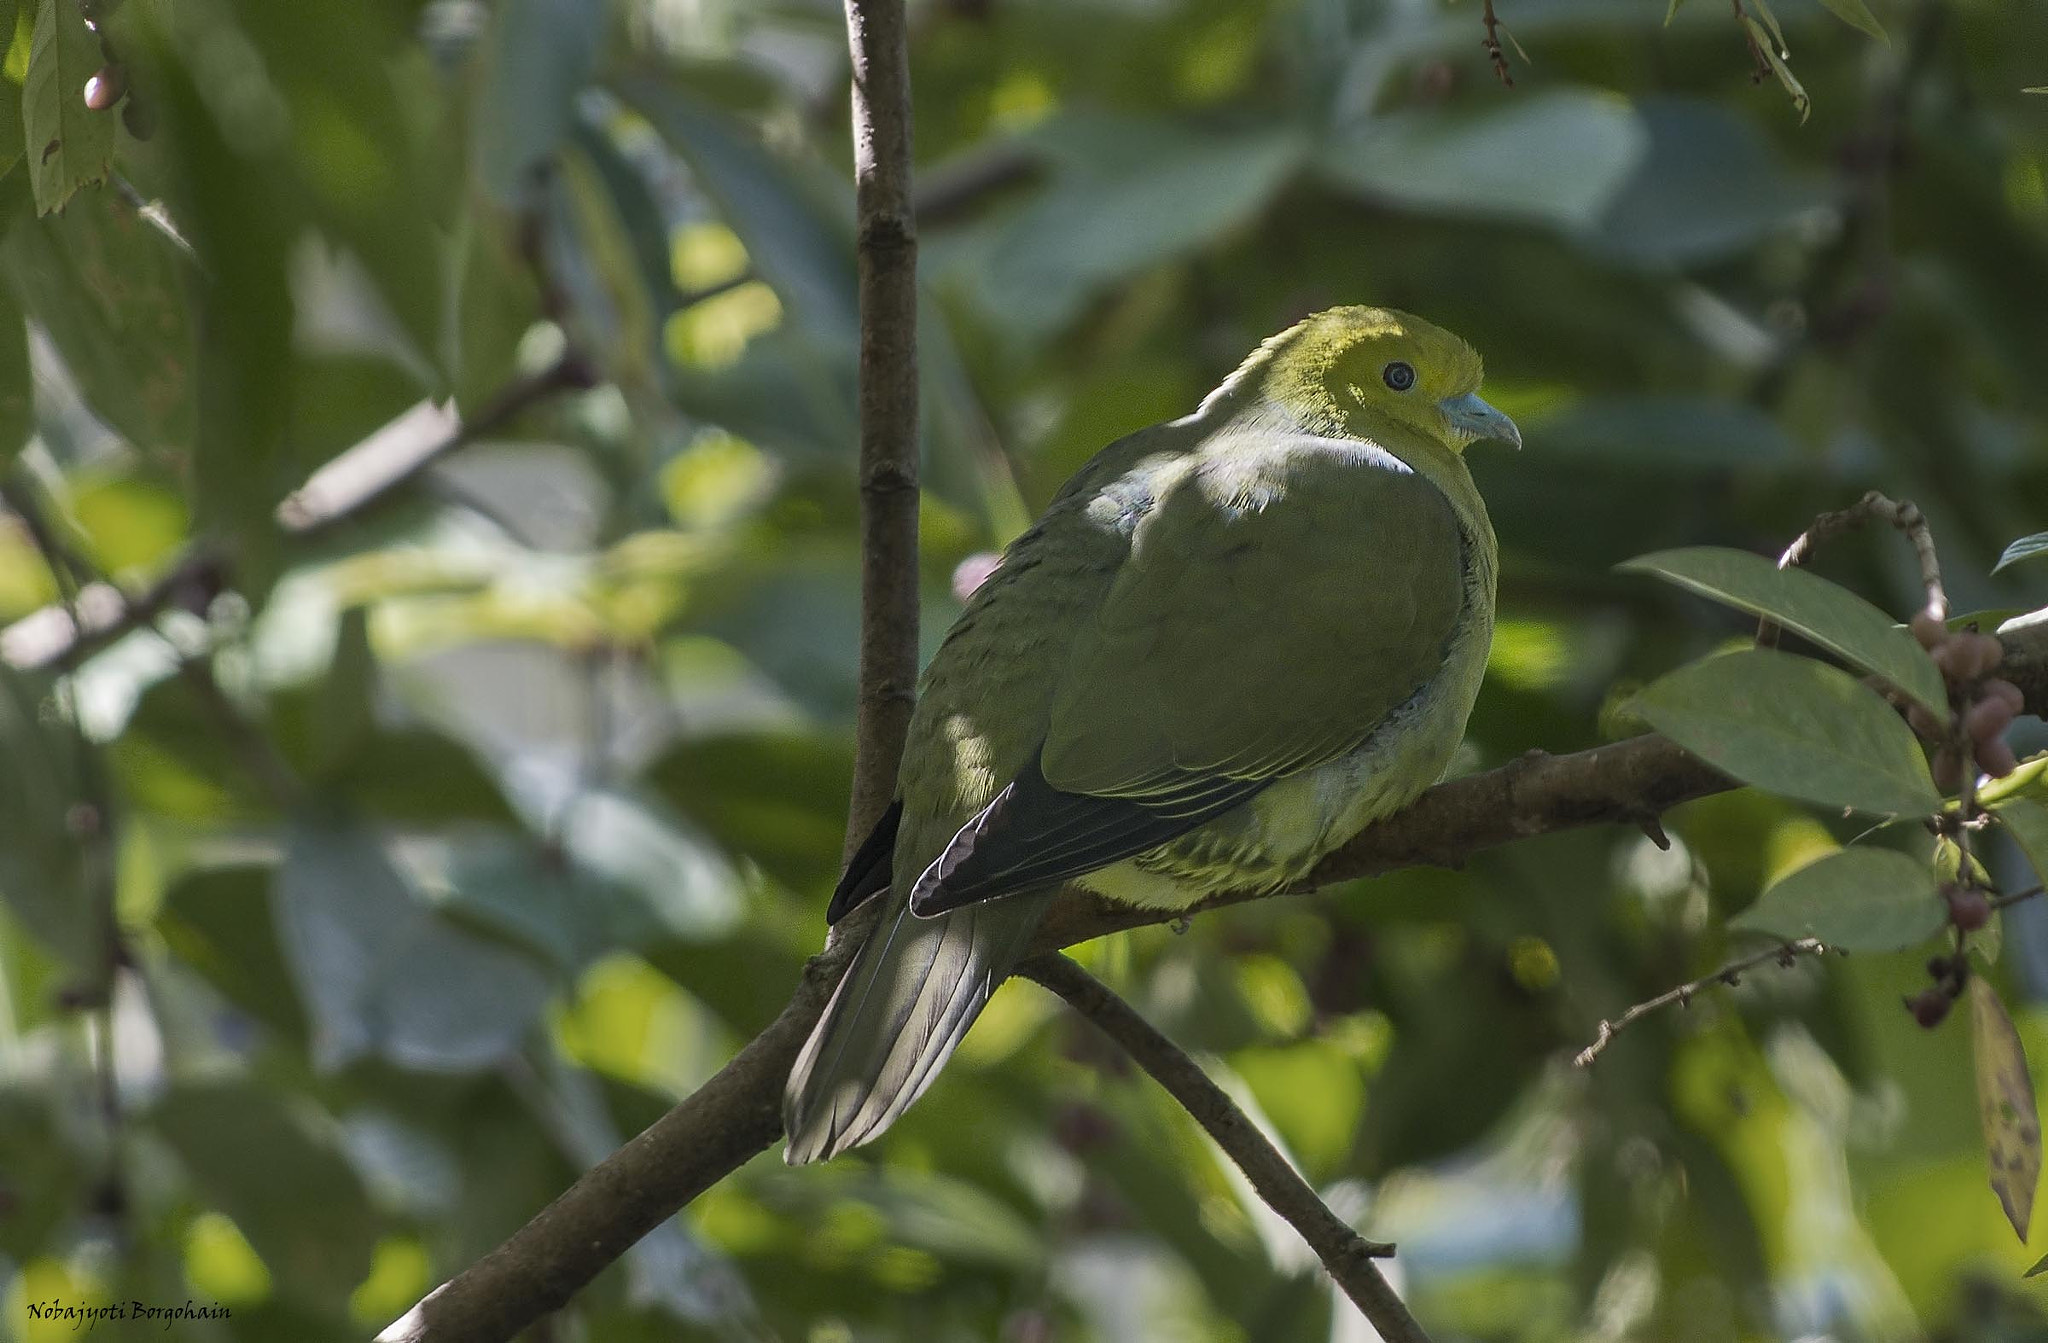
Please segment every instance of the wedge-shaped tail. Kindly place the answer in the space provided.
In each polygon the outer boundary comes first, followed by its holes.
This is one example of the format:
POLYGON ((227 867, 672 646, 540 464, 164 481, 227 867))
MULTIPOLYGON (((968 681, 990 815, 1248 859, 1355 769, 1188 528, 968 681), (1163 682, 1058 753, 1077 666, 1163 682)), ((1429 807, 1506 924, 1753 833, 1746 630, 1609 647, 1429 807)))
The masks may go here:
POLYGON ((857 954, 794 1066, 785 1096, 786 1159, 791 1165, 828 1159, 881 1133, 927 1088, 995 990, 1022 957, 1053 895, 1046 891, 969 906, 928 920, 910 915, 906 898, 896 894, 857 954))

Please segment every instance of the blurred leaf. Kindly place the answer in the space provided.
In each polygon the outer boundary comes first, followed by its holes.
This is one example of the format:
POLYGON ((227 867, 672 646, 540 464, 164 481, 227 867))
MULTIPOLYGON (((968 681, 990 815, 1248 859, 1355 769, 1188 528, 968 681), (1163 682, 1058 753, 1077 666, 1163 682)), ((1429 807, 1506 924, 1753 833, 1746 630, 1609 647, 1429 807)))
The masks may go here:
POLYGON ((1821 0, 1823 6, 1847 24, 1889 45, 1889 37, 1882 25, 1872 13, 1864 0, 1821 0))
POLYGON ((552 154, 571 124, 575 100, 592 75, 608 11, 605 5, 576 0, 506 0, 493 11, 472 118, 475 171, 486 192, 501 205, 512 206, 528 200, 536 169, 552 154))
POLYGON ((1941 807, 1919 744, 1910 728, 1880 697, 1853 677, 1817 661, 1757 648, 1715 657, 1680 668, 1638 693, 1631 705, 1646 721, 1710 763, 1752 786, 1823 805, 1896 815, 1926 814, 1941 807))
POLYGON ((194 413, 192 379, 194 337, 182 257, 168 239, 111 191, 92 191, 76 198, 59 214, 38 220, 23 209, 0 241, 0 272, 28 315, 45 331, 93 412, 140 450, 176 458, 190 447, 194 413))
POLYGON ((1992 570, 1994 574, 2013 564, 2048 552, 2048 532, 2040 532, 2017 539, 2007 546, 1992 570))
POLYGON ((149 1126, 175 1151, 207 1203, 228 1215, 278 1278, 326 1301, 341 1302, 368 1271, 377 1228, 359 1181, 337 1144, 330 1126, 298 1113, 296 1100, 283 1100, 256 1085, 226 1080, 176 1084, 148 1113, 149 1126), (307 1209, 318 1209, 318 1217, 305 1216, 307 1209))
POLYGON ((1801 569, 1781 569, 1766 558, 1748 552, 1716 547, 1692 547, 1648 554, 1616 566, 1620 571, 1652 574, 1715 601, 1770 619, 1910 695, 1943 723, 1948 719, 1947 692, 1938 668, 1911 635, 1875 606, 1848 590, 1801 569))
MULTIPOLYGON (((2048 1256, 2044 1256, 2024 1272, 2023 1277, 2030 1278, 2037 1276, 2048 1270, 2048 1256)), ((2048 93, 2048 88, 2028 91, 2048 93)))
POLYGON ((990 225, 986 248, 961 278, 986 312, 999 316, 1004 334, 1013 341, 1038 341, 1070 322, 1087 301, 1110 284, 1196 250, 1255 218, 1305 160, 1310 146, 1292 127, 1209 135, 1170 122, 1069 112, 1033 132, 1056 166, 1050 184, 1020 209, 990 225))
POLYGON ((41 1251, 71 1218, 86 1196, 87 1171, 52 1113, 51 1098, 17 1082, 0 1088, 0 1204, 7 1211, 0 1219, 0 1250, 20 1262, 41 1251))
POLYGON ((796 890, 836 879, 843 839, 846 790, 852 767, 850 746, 843 738, 815 733, 765 732, 699 738, 680 742, 649 768, 648 782, 733 851, 762 864, 777 880, 796 890))
POLYGON ((1834 949, 1857 952, 1889 952, 1915 947, 1937 934, 1947 921, 1947 911, 1927 864, 1894 850, 1852 848, 1835 852, 1794 871, 1767 889, 1757 902, 1729 923, 1730 930, 1768 934, 1787 942, 1812 936, 1834 949))
POLYGON ((314 1061, 330 1069, 372 1052, 408 1068, 472 1070, 488 1066, 516 1050, 546 1001, 550 983, 533 958, 464 932, 434 913, 412 889, 371 831, 352 824, 303 815, 292 824, 274 895, 279 935, 314 1024, 314 1061))
POLYGON ((1318 152, 1317 167, 1332 183, 1374 199, 1430 213, 1525 220, 1572 231, 1594 225, 1641 162, 1649 146, 1648 134, 1628 103, 1592 93, 1559 90, 1507 100, 1476 116, 1456 118, 1437 112, 1401 112, 1367 121, 1318 152))
POLYGON ((1830 203, 1835 191, 1821 177, 1792 174, 1759 129, 1739 113, 1703 100, 1651 97, 1639 101, 1636 111, 1650 134, 1650 149, 1587 241, 1596 249, 1640 265, 1660 267, 1694 265, 1734 255, 1796 219, 1830 203))
POLYGON ((2034 1197, 2042 1165, 2040 1128, 2033 1085, 2021 1040, 1995 990, 1980 976, 1969 980, 1972 1043, 1980 1117, 1987 1150, 1991 1186, 2021 1243, 2026 1242, 2034 1197))
POLYGON ((838 192, 828 203, 822 191, 760 146, 727 114, 669 83, 634 75, 619 82, 618 92, 655 127, 689 168, 695 185, 712 201, 722 219, 745 244, 753 270, 770 285, 807 335, 825 349, 851 349, 857 331, 850 202, 838 192))
POLYGON ((205 978, 228 1000, 297 1042, 306 1039, 307 1020, 281 952, 268 897, 274 873, 269 866, 242 865, 199 868, 179 876, 165 893, 155 926, 179 960, 205 978))
POLYGON ((322 686, 312 724, 312 755, 316 773, 327 773, 356 754, 375 729, 374 700, 377 670, 369 640, 367 608, 358 606, 345 609, 339 617, 334 655, 322 686))
POLYGON ((40 0, 22 103, 31 182, 39 215, 61 208, 83 185, 105 182, 112 168, 115 114, 111 109, 91 110, 84 101, 85 82, 106 63, 97 40, 75 0, 40 0))
POLYGON ((1545 452, 1577 452, 1597 456, 1619 468, 1658 471, 1674 466, 1723 470, 1734 465, 1780 466, 1796 458, 1797 447, 1772 417, 1745 403, 1718 399, 1653 396, 1614 396, 1574 404, 1552 418, 1540 421, 1537 431, 1545 452))
POLYGON ((22 674, 0 661, 0 892, 24 927, 77 974, 97 973, 103 954, 97 915, 87 897, 83 847, 74 835, 71 808, 81 799, 76 737, 66 721, 48 706, 53 687, 47 678, 22 674))

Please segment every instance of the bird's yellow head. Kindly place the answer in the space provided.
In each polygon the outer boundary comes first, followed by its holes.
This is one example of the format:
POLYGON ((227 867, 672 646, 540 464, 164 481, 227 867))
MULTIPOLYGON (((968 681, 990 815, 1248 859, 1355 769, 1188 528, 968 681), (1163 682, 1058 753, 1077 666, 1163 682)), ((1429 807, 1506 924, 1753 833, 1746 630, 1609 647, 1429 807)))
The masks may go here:
POLYGON ((1232 380, 1256 380, 1262 395, 1298 417, 1315 432, 1376 441, 1386 438, 1390 424, 1415 432, 1455 453, 1478 440, 1497 440, 1519 448, 1522 438, 1512 419, 1478 397, 1483 371, 1480 356, 1459 337, 1419 318, 1389 309, 1348 305, 1323 311, 1267 342, 1232 380))

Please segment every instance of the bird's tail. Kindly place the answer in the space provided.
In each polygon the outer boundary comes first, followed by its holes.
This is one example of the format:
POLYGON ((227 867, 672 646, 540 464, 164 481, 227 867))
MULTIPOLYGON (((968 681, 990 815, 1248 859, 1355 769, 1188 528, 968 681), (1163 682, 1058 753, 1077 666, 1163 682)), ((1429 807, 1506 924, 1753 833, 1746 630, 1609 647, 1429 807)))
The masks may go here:
POLYGON ((964 907, 930 919, 911 916, 906 898, 896 894, 859 950, 796 1062, 785 1093, 786 1160, 792 1165, 828 1159, 881 1133, 926 1089, 992 994, 1022 956, 1053 895, 1049 892, 1016 895, 964 907))

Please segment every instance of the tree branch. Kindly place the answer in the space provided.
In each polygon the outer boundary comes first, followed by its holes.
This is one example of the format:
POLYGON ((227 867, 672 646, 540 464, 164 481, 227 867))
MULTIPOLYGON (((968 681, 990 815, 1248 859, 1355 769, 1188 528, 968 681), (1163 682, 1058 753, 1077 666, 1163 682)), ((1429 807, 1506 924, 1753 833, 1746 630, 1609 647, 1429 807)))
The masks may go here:
POLYGON ((1323 1263, 1331 1276, 1387 1343, 1429 1343, 1428 1337, 1372 1261, 1393 1254, 1393 1246, 1367 1241, 1337 1216, 1219 1086, 1188 1055, 1141 1017, 1127 1002, 1064 955, 1047 954, 1026 962, 1016 971, 1055 993, 1122 1047, 1191 1115, 1242 1171, 1264 1202, 1292 1225, 1323 1263))
MULTIPOLYGON (((781 1136, 780 1094, 791 1065, 858 941, 837 936, 810 962, 791 1004, 700 1091, 588 1173, 503 1246, 456 1277, 379 1337, 380 1343, 497 1343, 566 1299, 640 1236, 781 1136)), ((1654 733, 1560 757, 1533 752, 1504 767, 1437 785, 1406 809, 1370 827, 1325 860, 1296 891, 1414 866, 1458 866, 1468 853, 1543 834, 1602 823, 1643 824, 1675 804, 1736 787, 1732 781, 1654 733)), ((1112 932, 1178 919, 1180 911, 1129 909, 1072 888, 1053 909, 1033 948, 1038 955, 1112 932)), ((2007 632, 2001 674, 2018 683, 2033 714, 2048 708, 2048 620, 2007 632)), ((1272 896, 1270 891, 1225 894, 1195 907, 1204 910, 1272 896)))
POLYGON ((917 676, 918 588, 918 380, 916 340, 916 234, 911 202, 911 111, 906 26, 902 0, 846 0, 852 91, 860 325, 859 390, 862 605, 855 766, 846 848, 849 856, 890 802, 911 712, 917 676))
POLYGON ((597 377, 581 355, 570 349, 543 370, 505 385, 470 421, 461 421, 451 404, 437 406, 426 400, 324 464, 277 507, 277 521, 287 532, 304 537, 361 515, 442 458, 513 421, 531 407, 563 391, 593 387, 597 377))
POLYGON ((1619 1033, 1643 1017, 1672 1004, 1688 1007, 1695 996, 1715 985, 1736 986, 1743 972, 1770 962, 1790 968, 1800 955, 1826 956, 1832 949, 1818 939, 1807 937, 1770 947, 1730 963, 1710 974, 1674 987, 1650 999, 1632 1005, 1619 1018, 1598 1022, 1595 1040, 1573 1058, 1575 1066, 1583 1069, 1591 1066, 1619 1033))

